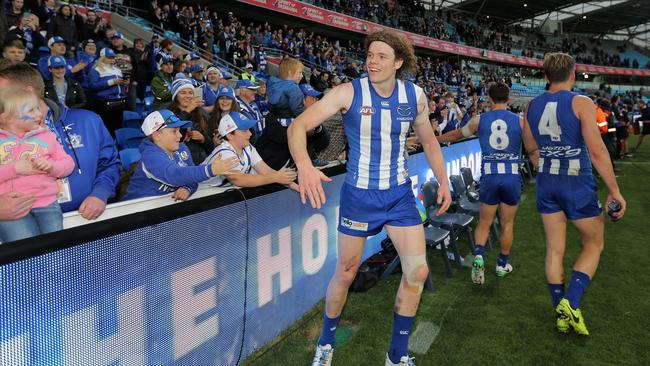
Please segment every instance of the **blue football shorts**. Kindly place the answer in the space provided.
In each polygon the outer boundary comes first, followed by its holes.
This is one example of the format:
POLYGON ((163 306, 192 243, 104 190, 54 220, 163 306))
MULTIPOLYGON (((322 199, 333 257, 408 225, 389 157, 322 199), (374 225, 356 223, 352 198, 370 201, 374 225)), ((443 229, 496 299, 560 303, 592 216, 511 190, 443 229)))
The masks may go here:
POLYGON ((537 208, 540 213, 545 214, 555 213, 562 211, 569 220, 575 220, 598 216, 602 213, 602 208, 598 198, 596 186, 594 178, 591 174, 575 176, 560 175, 556 175, 544 173, 537 174, 537 208))
POLYGON ((480 189, 479 198, 480 202, 489 205, 496 205, 502 202, 508 205, 513 206, 518 205, 520 199, 521 189, 521 177, 517 174, 482 174, 480 181, 480 189))
POLYGON ((401 226, 412 226, 422 224, 422 220, 416 207, 415 198, 411 189, 410 180, 405 183, 395 187, 384 190, 374 189, 363 189, 344 183, 341 192, 338 231, 348 235, 364 237, 376 235, 382 230, 384 225, 401 226))

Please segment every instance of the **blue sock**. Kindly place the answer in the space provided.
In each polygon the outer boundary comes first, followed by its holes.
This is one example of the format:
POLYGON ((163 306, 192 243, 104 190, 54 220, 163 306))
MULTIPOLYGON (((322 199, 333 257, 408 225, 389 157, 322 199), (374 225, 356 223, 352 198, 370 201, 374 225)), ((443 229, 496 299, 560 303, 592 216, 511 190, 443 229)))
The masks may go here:
POLYGON ((548 287, 552 299, 553 305, 553 309, 555 309, 561 300, 564 296, 564 284, 550 284, 549 282, 548 287))
POLYGON ((573 271, 571 279, 566 295, 567 300, 569 301, 573 309, 578 309, 580 304, 581 299, 583 295, 590 283, 590 279, 588 275, 582 272, 577 271, 573 271))
POLYGON ((498 258, 497 263, 499 266, 504 267, 507 265, 509 255, 503 254, 501 253, 498 258))
POLYGON ((475 245, 475 250, 474 254, 475 256, 480 255, 484 257, 485 257, 484 253, 485 247, 484 245, 477 245, 479 244, 475 245))
POLYGON ((415 317, 403 316, 394 312, 394 318, 392 336, 388 356, 392 363, 396 364, 400 362, 400 358, 408 354, 408 342, 409 336, 415 317))
POLYGON ((335 332, 338 323, 340 319, 340 316, 333 318, 329 318, 325 313, 324 318, 324 322, 321 336, 319 341, 319 345, 323 346, 329 344, 333 347, 335 346, 335 332))

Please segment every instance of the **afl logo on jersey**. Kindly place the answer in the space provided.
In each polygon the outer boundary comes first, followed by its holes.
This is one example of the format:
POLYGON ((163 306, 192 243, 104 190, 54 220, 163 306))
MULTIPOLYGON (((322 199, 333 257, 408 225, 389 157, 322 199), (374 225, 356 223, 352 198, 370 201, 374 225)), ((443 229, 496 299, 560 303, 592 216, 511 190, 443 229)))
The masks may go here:
POLYGON ((181 159, 184 161, 188 160, 189 158, 189 157, 186 151, 181 151, 180 154, 181 159))
POLYGON ((397 111, 398 115, 403 116, 410 116, 412 113, 412 108, 410 105, 404 104, 402 104, 397 107, 397 111))
POLYGON ((359 113, 363 116, 373 115, 375 113, 375 109, 371 106, 363 106, 359 108, 359 113))

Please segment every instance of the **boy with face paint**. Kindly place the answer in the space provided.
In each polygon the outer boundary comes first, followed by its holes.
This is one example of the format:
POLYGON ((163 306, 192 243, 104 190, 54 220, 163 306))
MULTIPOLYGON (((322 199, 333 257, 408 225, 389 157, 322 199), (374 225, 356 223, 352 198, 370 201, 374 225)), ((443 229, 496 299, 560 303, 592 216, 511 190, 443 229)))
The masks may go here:
POLYGON ((74 167, 74 162, 59 143, 55 134, 39 124, 43 117, 38 98, 33 93, 15 87, 0 90, 0 151, 7 152, 0 155, 0 196, 13 191, 35 196, 35 200, 29 213, 20 219, 0 221, 0 242, 5 243, 63 229, 63 218, 61 209, 57 201, 59 187, 56 179, 69 175, 74 167))

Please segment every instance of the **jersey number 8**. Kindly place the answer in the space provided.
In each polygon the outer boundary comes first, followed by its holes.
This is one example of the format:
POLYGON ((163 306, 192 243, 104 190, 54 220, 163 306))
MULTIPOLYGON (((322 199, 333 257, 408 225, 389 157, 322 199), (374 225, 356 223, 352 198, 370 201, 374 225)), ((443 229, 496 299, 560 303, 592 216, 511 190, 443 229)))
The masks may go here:
POLYGON ((505 121, 500 119, 492 121, 491 128, 491 133, 489 139, 489 143, 492 148, 496 150, 504 150, 508 147, 509 143, 509 138, 507 134, 507 125, 505 121))

